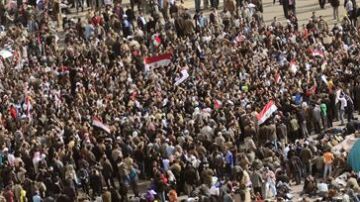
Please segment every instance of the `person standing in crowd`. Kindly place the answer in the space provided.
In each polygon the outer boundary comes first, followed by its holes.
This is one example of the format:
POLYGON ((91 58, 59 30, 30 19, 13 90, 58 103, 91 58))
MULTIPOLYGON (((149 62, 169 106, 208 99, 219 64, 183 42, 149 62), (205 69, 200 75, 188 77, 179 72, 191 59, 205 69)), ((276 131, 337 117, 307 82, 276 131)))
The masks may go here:
POLYGON ((324 9, 325 8, 326 0, 319 0, 319 4, 321 9, 324 9))
POLYGON ((233 152, 229 149, 226 152, 225 159, 226 173, 228 177, 232 176, 233 169, 234 167, 234 163, 235 161, 233 152))
POLYGON ((289 4, 288 3, 289 11, 291 11, 295 16, 296 14, 296 0, 288 0, 289 4))
POLYGON ((325 104, 324 100, 321 100, 320 108, 321 116, 321 120, 323 128, 325 129, 329 127, 328 124, 328 109, 326 103, 325 104))
POLYGON ((304 102, 301 107, 298 111, 297 116, 298 114, 298 119, 300 123, 301 134, 303 138, 305 138, 309 136, 310 135, 308 131, 307 125, 306 114, 308 111, 309 110, 307 104, 304 102))
POLYGON ((282 0, 282 3, 284 15, 287 20, 289 18, 289 14, 288 14, 290 7, 290 0, 282 0))
POLYGON ((108 160, 106 155, 105 155, 101 158, 100 162, 102 169, 102 174, 104 177, 104 178, 106 185, 108 188, 109 190, 111 187, 115 187, 113 171, 114 170, 109 160, 108 160))
POLYGON ((277 196, 276 181, 275 175, 273 171, 268 167, 265 167, 264 171, 264 175, 263 179, 265 179, 265 193, 266 197, 264 198, 269 198, 268 195, 271 191, 271 196, 274 197, 276 197, 277 196))
POLYGON ((339 114, 339 118, 341 122, 341 125, 344 125, 345 124, 344 119, 345 112, 347 107, 347 101, 343 94, 341 94, 338 99, 340 104, 339 114))
POLYGON ((123 25, 122 23, 123 35, 124 37, 128 37, 128 36, 132 35, 132 26, 131 22, 128 18, 128 15, 124 14, 123 17, 123 25))
MULTIPOLYGON (((288 128, 286 124, 285 125, 285 120, 282 120, 277 123, 276 133, 278 136, 281 142, 281 146, 282 144, 283 146, 287 144, 288 144, 288 128)), ((281 118, 284 119, 286 118, 281 118)))
POLYGON ((356 2, 352 0, 348 0, 346 1, 345 2, 345 8, 347 12, 347 16, 353 26, 356 26, 357 18, 357 9, 356 2))
POLYGON ((322 129, 322 119, 320 105, 319 103, 316 103, 312 110, 312 115, 313 119, 314 127, 316 133, 320 133, 322 129))
POLYGON ((333 11, 333 19, 338 21, 339 19, 339 12, 340 0, 331 0, 330 3, 331 7, 332 5, 333 11))
POLYGON ((195 10, 197 13, 200 12, 201 6, 201 0, 194 0, 195 8, 195 10))
POLYGON ((354 107, 356 111, 360 112, 360 82, 354 82, 354 86, 352 92, 354 103, 354 107))
POLYGON ((305 176, 312 175, 312 165, 313 167, 311 160, 312 162, 313 157, 313 153, 309 147, 309 146, 308 142, 305 142, 304 147, 301 151, 300 154, 301 161, 303 162, 305 168, 303 169, 306 173, 305 176))
POLYGON ((260 172, 259 170, 255 169, 254 168, 253 172, 252 172, 250 177, 253 189, 254 194, 257 195, 263 196, 261 195, 263 195, 262 190, 263 184, 264 182, 263 177, 260 172))
POLYGON ((347 117, 348 122, 351 122, 352 121, 354 117, 353 116, 354 109, 354 105, 353 101, 349 95, 348 94, 344 94, 345 100, 346 98, 346 104, 347 102, 345 110, 347 117))
POLYGON ((289 161, 290 161, 290 167, 292 175, 293 176, 296 183, 298 186, 301 182, 301 179, 303 175, 304 166, 301 160, 298 156, 294 155, 292 155, 289 161))
POLYGON ((332 175, 332 169, 334 158, 334 157, 333 153, 329 150, 327 151, 323 154, 324 168, 323 178, 326 179, 327 177, 331 177, 332 175))
POLYGON ((102 192, 103 187, 102 182, 102 177, 97 169, 93 169, 90 175, 90 186, 92 190, 92 195, 94 199, 96 196, 100 196, 102 192))

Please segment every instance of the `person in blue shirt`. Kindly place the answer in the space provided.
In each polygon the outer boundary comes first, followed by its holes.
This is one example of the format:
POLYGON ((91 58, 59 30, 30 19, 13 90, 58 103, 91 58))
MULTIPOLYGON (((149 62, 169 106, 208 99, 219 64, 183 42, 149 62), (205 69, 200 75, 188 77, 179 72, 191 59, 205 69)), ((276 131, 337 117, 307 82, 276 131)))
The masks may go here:
POLYGON ((128 19, 128 16, 127 15, 123 15, 122 30, 123 28, 123 35, 125 38, 132 34, 132 25, 128 19))
POLYGON ((226 154, 225 155, 226 171, 226 173, 228 176, 232 176, 232 170, 234 166, 234 158, 233 154, 231 150, 227 150, 226 154))
POLYGON ((84 29, 84 35, 86 40, 89 40, 91 37, 92 35, 93 37, 95 29, 94 26, 90 23, 86 25, 84 29))
POLYGON ((39 191, 35 191, 35 195, 32 197, 32 201, 35 202, 42 202, 42 199, 40 195, 39 191))

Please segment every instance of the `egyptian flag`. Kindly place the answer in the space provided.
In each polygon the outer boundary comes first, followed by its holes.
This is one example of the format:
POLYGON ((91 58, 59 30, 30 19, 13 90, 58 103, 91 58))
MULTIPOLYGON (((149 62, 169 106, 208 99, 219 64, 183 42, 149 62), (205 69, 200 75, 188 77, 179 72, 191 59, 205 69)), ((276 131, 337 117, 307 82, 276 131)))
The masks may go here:
POLYGON ((308 97, 316 93, 317 87, 315 83, 311 88, 307 89, 306 93, 306 97, 307 95, 308 97))
POLYGON ((276 111, 277 111, 277 107, 276 106, 272 100, 270 100, 264 107, 262 110, 257 116, 258 123, 259 125, 263 123, 276 111))
POLYGON ((63 76, 61 75, 69 74, 70 70, 71 69, 66 66, 63 65, 59 68, 58 68, 57 72, 58 70, 58 75, 63 76))
POLYGON ((312 56, 315 57, 319 57, 323 58, 324 56, 324 52, 321 50, 315 49, 311 51, 312 56))
POLYGON ((153 44, 155 47, 159 47, 160 46, 162 41, 161 40, 161 36, 160 38, 159 34, 156 34, 152 36, 153 44))
POLYGON ((102 122, 98 117, 93 117, 92 124, 93 126, 98 128, 104 131, 109 134, 111 133, 110 127, 102 122))
POLYGON ((221 108, 222 106, 222 102, 220 100, 216 99, 213 101, 214 110, 215 108, 216 110, 221 108))
POLYGON ((148 57, 144 58, 145 69, 148 70, 151 68, 149 67, 156 67, 165 66, 170 64, 172 58, 172 54, 171 53, 167 53, 165 54, 159 55, 151 57, 148 57))

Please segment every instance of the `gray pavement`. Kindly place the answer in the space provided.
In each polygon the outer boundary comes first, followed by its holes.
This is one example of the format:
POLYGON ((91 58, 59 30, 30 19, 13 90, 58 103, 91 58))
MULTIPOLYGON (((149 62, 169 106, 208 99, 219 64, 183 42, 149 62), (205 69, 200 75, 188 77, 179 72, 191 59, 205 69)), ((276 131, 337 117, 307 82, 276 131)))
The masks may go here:
MULTIPOLYGON (((328 2, 323 10, 321 9, 317 0, 296 0, 296 12, 300 26, 303 24, 307 23, 314 10, 318 16, 320 15, 331 25, 337 22, 333 20, 333 12, 332 8, 328 2)), ((264 8, 263 16, 266 23, 270 23, 275 16, 279 21, 285 22, 286 20, 283 14, 283 7, 279 4, 279 0, 276 0, 276 4, 273 4, 273 0, 263 0, 263 10, 264 8)), ((340 19, 344 16, 346 12, 343 6, 344 4, 344 0, 340 0, 339 15, 340 19)), ((189 9, 193 10, 194 6, 194 0, 185 0, 183 6, 189 9)), ((220 0, 220 8, 222 8, 223 0, 220 0)))
MULTIPOLYGON (((321 9, 319 5, 318 0, 296 0, 296 12, 300 28, 302 24, 306 24, 314 11, 315 11, 317 16, 321 16, 327 21, 329 25, 332 25, 338 21, 333 20, 333 10, 330 4, 326 3, 325 9, 321 9)), ((283 14, 283 7, 279 4, 279 0, 276 0, 276 4, 273 4, 273 0, 263 0, 263 16, 266 23, 270 23, 275 16, 280 22, 287 22, 283 14)), ((195 0, 184 0, 182 6, 189 9, 194 12, 194 4, 195 0)), ((76 12, 66 15, 68 18, 72 18, 85 17, 87 11, 83 12, 75 13, 76 12)), ((340 0, 339 13, 340 18, 344 17, 346 12, 344 6, 344 0, 340 0)), ((129 5, 130 0, 123 0, 123 5, 129 5)), ((220 0, 220 4, 219 9, 223 9, 223 0, 220 0)), ((210 10, 208 9, 203 11, 207 14, 210 10)), ((360 0, 357 0, 358 5, 360 4, 360 0)))

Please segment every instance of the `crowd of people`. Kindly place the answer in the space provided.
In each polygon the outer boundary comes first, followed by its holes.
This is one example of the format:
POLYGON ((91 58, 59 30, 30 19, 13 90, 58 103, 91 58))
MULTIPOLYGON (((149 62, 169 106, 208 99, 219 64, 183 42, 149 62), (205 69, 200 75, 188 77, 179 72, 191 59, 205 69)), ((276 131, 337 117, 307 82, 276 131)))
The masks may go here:
MULTIPOLYGON (((314 12, 306 25, 298 25, 296 13, 289 10, 287 23, 278 22, 276 18, 267 25, 263 20, 261 2, 227 0, 222 11, 218 9, 219 1, 213 0, 210 13, 205 15, 198 6, 195 14, 181 6, 181 1, 160 1, 148 7, 134 1, 128 7, 119 2, 88 3, 95 8, 87 10, 84 18, 59 18, 60 2, 47 1, 27 2, 17 1, 0 3, 0 142, 0 179, 1 201, 37 202, 42 201, 133 201, 131 200, 173 202, 186 195, 188 200, 229 202, 236 201, 262 201, 266 199, 288 199, 291 185, 304 183, 304 194, 317 194, 316 179, 324 185, 350 168, 346 165, 346 153, 331 152, 331 130, 337 120, 342 124, 357 123, 353 114, 360 111, 359 40, 358 29, 346 17, 333 26, 329 26, 325 20, 314 12), (164 55, 170 60, 166 64, 149 62, 164 55), (321 142, 314 143, 312 136, 320 136, 321 142), (272 102, 271 113, 263 107, 272 102), (147 184, 145 190, 139 189, 139 182, 147 184), (62 25, 62 31, 58 31, 58 25, 62 25)), ((357 174, 351 173, 349 177, 351 194, 359 190, 357 174)), ((326 192, 323 196, 325 201, 331 200, 332 195, 326 192)))

